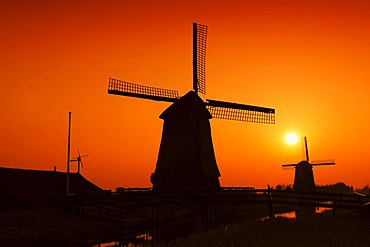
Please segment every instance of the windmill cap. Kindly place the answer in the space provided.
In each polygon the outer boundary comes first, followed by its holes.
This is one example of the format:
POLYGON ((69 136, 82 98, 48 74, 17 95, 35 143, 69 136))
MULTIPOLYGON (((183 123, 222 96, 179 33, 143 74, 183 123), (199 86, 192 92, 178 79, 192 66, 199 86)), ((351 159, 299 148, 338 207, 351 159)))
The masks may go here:
POLYGON ((193 117, 205 119, 210 119, 213 117, 212 116, 207 109, 205 104, 203 100, 193 91, 189 91, 189 92, 176 101, 170 106, 159 116, 161 119, 174 118, 181 117, 185 115, 190 115, 193 117))

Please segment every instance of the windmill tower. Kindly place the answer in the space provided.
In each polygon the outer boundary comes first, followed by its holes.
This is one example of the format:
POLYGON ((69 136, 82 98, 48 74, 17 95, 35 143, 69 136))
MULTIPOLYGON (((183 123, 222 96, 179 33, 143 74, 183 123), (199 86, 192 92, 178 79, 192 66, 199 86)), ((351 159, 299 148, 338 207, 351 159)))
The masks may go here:
POLYGON ((211 136, 210 119, 215 118, 270 124, 275 124, 275 109, 206 99, 205 102, 197 93, 206 94, 205 77, 205 62, 207 31, 208 26, 193 23, 193 89, 180 98, 178 91, 139 85, 111 78, 109 80, 108 93, 117 95, 133 97, 158 101, 173 102, 159 117, 164 120, 161 143, 155 170, 150 177, 153 185, 153 190, 161 192, 170 192, 202 190, 216 190, 220 188, 219 178, 220 174, 217 165, 211 136))
POLYGON ((315 185, 313 171, 313 166, 335 165, 335 162, 330 162, 310 163, 309 160, 309 155, 308 150, 307 139, 308 138, 304 137, 305 150, 306 160, 304 160, 296 164, 283 164, 282 167, 294 167, 295 169, 295 173, 293 189, 297 191, 310 192, 314 192, 316 188, 315 185))

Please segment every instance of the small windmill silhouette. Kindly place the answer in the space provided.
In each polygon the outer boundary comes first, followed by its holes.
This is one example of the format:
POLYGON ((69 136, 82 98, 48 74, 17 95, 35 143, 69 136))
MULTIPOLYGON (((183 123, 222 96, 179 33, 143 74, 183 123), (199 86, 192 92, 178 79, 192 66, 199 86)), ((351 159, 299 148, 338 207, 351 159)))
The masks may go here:
POLYGON ((311 192, 315 191, 315 184, 313 172, 312 168, 314 166, 335 165, 335 161, 310 163, 309 160, 309 155, 308 148, 307 139, 308 138, 304 137, 305 150, 306 160, 304 160, 296 164, 283 164, 282 166, 283 168, 290 167, 294 167, 295 169, 295 173, 293 189, 297 191, 311 192))
POLYGON ((77 157, 70 160, 72 162, 77 162, 78 164, 78 170, 77 172, 79 175, 80 171, 80 165, 83 169, 82 157, 85 157, 89 155, 80 155, 80 153, 78 148, 77 146, 77 151, 78 155, 77 157))

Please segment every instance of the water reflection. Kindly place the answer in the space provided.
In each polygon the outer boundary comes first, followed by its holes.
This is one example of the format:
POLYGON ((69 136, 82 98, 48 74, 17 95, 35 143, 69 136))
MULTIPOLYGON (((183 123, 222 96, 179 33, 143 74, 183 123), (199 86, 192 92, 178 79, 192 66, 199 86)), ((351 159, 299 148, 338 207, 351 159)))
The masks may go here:
POLYGON ((119 241, 113 241, 113 242, 98 244, 91 246, 94 247, 115 247, 122 246, 119 241))
POLYGON ((293 220, 296 216, 295 211, 289 211, 291 212, 287 212, 273 215, 276 217, 292 218, 293 220))
MULTIPOLYGON (((292 219, 296 219, 297 217, 297 210, 293 211, 291 211, 282 213, 274 214, 274 216, 275 218, 280 217, 292 219)), ((317 209, 312 209, 314 212, 315 213, 310 213, 311 215, 314 214, 318 214, 329 211, 333 211, 332 210, 331 208, 319 207, 315 208, 317 209)), ((263 221, 269 219, 269 217, 267 216, 260 219, 263 221)), ((309 210, 307 211, 311 211, 311 209, 307 209, 309 210)))
POLYGON ((314 213, 321 213, 329 211, 333 211, 332 210, 331 208, 319 207, 320 208, 316 208, 316 212, 314 213))
POLYGON ((96 244, 91 246, 92 247, 142 247, 151 246, 151 242, 152 238, 149 234, 150 233, 145 233, 147 234, 142 234, 138 235, 133 239, 135 240, 127 241, 111 241, 103 243, 96 244))

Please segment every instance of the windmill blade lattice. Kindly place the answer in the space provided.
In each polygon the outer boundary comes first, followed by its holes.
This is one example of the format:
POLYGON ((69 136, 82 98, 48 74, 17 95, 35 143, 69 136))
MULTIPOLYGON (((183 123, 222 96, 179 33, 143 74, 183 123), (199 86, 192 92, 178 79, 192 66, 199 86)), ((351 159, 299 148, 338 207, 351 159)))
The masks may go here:
POLYGON ((248 122, 259 123, 271 124, 275 124, 275 109, 268 108, 248 105, 241 104, 207 99, 206 106, 213 118, 242 121, 248 122))
POLYGON ((193 89, 195 92, 199 92, 203 94, 206 94, 205 70, 206 51, 207 31, 208 27, 204 25, 193 23, 193 89))
POLYGON ((179 96, 178 91, 165 89, 141 85, 119 80, 113 78, 109 78, 108 94, 112 94, 140 98, 153 100, 158 101, 174 102, 179 96))

